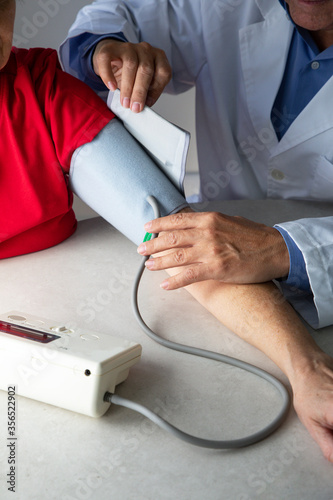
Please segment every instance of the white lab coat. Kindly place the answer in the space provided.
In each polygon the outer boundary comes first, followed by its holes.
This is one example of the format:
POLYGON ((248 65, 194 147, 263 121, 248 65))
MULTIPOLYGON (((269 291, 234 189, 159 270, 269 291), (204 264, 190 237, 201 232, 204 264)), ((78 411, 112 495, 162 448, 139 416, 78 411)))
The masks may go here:
MULTIPOLYGON (((172 93, 179 93, 195 85, 196 89, 196 124, 202 200, 277 198, 333 201, 333 115, 332 110, 333 76, 295 120, 279 143, 270 120, 270 113, 283 75, 292 32, 292 25, 278 0, 98 0, 81 10, 68 35, 72 37, 86 31, 98 34, 122 31, 130 42, 146 41, 164 50, 173 69, 173 78, 166 90, 172 93)), ((312 326, 319 327, 333 323, 333 216, 278 224, 288 231, 303 253, 314 297, 311 308, 308 301, 297 299, 296 307, 312 326)), ((65 40, 59 51, 65 70, 73 73, 69 66, 68 45, 65 40)))

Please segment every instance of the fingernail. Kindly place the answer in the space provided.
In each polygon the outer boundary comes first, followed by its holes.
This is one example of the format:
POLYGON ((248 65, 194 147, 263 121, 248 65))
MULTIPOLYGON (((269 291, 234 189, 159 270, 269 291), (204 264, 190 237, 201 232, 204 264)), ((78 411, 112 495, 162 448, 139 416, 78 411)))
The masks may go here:
POLYGON ((110 81, 108 83, 108 87, 111 91, 115 91, 116 90, 116 86, 110 81))
POLYGON ((141 107, 140 103, 136 102, 134 102, 131 107, 131 110, 135 113, 139 113, 141 108, 141 107))
POLYGON ((153 269, 154 265, 155 264, 153 259, 149 259, 145 262, 145 266, 149 269, 153 269))
POLYGON ((137 251, 140 254, 144 254, 146 251, 146 245, 143 243, 142 243, 138 246, 137 251))
POLYGON ((130 106, 130 99, 127 97, 126 96, 123 100, 123 107, 125 108, 129 108, 130 106))
POLYGON ((151 228, 152 224, 151 220, 150 222, 148 222, 144 225, 144 229, 147 231, 151 228))
POLYGON ((169 287, 168 281, 165 281, 161 283, 160 286, 162 289, 168 289, 169 287))

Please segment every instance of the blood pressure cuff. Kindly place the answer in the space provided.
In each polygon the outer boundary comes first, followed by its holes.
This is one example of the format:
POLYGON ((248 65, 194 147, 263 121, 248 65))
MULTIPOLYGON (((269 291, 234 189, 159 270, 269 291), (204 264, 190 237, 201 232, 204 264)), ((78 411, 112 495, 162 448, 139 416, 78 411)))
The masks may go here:
POLYGON ((152 195, 158 200, 161 216, 165 216, 174 213, 188 206, 186 200, 140 145, 124 127, 120 121, 114 117, 91 142, 82 146, 75 151, 72 157, 69 176, 71 190, 84 202, 137 245, 142 242, 145 234, 143 225, 154 218, 153 210, 147 200, 147 196, 152 195))

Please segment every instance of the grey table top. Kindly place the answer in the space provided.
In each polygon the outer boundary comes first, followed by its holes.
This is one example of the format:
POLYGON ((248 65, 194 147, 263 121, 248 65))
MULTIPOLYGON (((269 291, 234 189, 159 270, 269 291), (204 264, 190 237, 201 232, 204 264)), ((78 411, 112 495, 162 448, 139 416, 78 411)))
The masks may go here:
MULTIPOLYGON (((8 493, 5 476, 7 451, 4 439, 0 440, 1 471, 0 478, 0 497, 30 500, 60 499, 65 500, 81 499, 160 500, 178 498, 184 500, 253 500, 333 500, 333 469, 291 409, 284 426, 266 440, 251 447, 234 451, 215 451, 198 448, 177 440, 134 412, 113 405, 102 418, 95 419, 24 398, 18 398, 17 418, 18 432, 18 491, 14 494, 8 493)), ((2 312, 14 309, 134 340, 143 346, 142 360, 131 369, 128 379, 117 388, 118 394, 146 405, 177 426, 191 433, 213 439, 233 438, 253 432, 269 422, 279 408, 279 395, 264 381, 232 367, 168 350, 156 344, 143 334, 130 309, 130 297, 133 278, 140 262, 135 246, 99 217, 80 222, 76 233, 62 244, 45 251, 2 261, 0 299, 2 312)), ((140 289, 140 307, 144 318, 151 327, 167 338, 238 357, 266 369, 287 384, 285 376, 266 356, 234 335, 207 312, 184 290, 165 292, 158 287, 165 274, 145 272, 140 289)), ((213 203, 199 207, 247 217, 267 224, 303 217, 331 215, 333 204, 267 201, 213 203)), ((333 328, 326 328, 313 333, 317 342, 333 356, 333 328)), ((0 390, 0 436, 4 436, 7 428, 7 394, 0 390)))

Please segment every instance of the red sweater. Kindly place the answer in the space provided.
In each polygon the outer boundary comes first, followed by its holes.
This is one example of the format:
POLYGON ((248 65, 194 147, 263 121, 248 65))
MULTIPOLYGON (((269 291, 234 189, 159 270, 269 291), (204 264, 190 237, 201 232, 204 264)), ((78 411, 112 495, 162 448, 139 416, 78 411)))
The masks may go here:
POLYGON ((76 221, 72 206, 73 195, 68 188, 67 175, 69 170, 72 153, 80 146, 91 141, 114 116, 103 101, 86 85, 61 70, 56 51, 49 49, 13 49, 6 67, 0 71, 0 191, 1 195, 0 220, 0 258, 4 258, 41 250, 59 243, 71 235, 76 230, 76 221))

